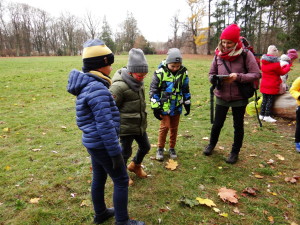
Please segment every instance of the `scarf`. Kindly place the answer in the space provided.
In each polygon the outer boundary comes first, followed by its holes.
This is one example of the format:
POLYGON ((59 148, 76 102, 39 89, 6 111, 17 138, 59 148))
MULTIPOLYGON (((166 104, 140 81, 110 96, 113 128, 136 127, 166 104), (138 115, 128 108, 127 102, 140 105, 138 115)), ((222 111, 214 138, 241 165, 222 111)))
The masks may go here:
POLYGON ((234 48, 228 51, 224 52, 223 47, 221 41, 220 41, 217 48, 216 48, 215 52, 216 56, 218 56, 223 59, 229 61, 233 61, 243 52, 242 43, 241 41, 238 41, 234 47, 234 48))
POLYGON ((110 77, 107 76, 98 71, 97 71, 92 70, 88 72, 99 77, 105 80, 109 83, 109 87, 112 83, 110 77))
POLYGON ((143 82, 138 81, 129 74, 126 68, 123 68, 121 71, 121 76, 124 81, 133 91, 137 92, 142 88, 143 84, 143 82))

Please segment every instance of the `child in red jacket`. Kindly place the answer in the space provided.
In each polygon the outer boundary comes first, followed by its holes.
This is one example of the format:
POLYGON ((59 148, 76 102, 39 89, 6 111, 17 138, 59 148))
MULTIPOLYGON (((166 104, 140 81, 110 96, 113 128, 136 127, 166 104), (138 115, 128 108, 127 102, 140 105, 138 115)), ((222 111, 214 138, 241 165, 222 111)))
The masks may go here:
POLYGON ((268 46, 268 52, 262 56, 261 63, 262 61, 261 71, 262 69, 262 76, 260 88, 260 91, 263 95, 263 101, 261 106, 261 110, 259 118, 267 122, 276 122, 276 120, 271 117, 270 112, 274 102, 274 96, 278 94, 280 89, 280 85, 282 81, 280 76, 285 74, 290 71, 290 65, 286 65, 281 67, 278 53, 278 49, 273 45, 268 46))

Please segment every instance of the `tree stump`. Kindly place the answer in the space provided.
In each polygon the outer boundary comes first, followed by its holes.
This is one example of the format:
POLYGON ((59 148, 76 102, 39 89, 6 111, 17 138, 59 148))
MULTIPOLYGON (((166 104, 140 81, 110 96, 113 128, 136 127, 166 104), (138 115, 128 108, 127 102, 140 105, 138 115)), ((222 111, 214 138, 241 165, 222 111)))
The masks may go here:
POLYGON ((296 118, 296 109, 298 105, 297 105, 296 101, 291 95, 289 92, 286 92, 286 93, 279 95, 278 94, 275 98, 273 107, 272 112, 274 116, 295 120, 296 118))

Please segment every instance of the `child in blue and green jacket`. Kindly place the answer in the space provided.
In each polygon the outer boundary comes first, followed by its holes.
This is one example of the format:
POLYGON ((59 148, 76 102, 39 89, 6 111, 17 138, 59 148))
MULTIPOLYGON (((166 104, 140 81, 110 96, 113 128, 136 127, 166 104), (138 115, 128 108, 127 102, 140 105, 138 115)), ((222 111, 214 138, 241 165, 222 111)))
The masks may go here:
POLYGON ((170 130, 169 150, 170 158, 175 160, 177 156, 175 149, 180 116, 182 112, 182 106, 184 106, 186 111, 185 116, 186 116, 190 113, 191 97, 189 89, 189 82, 188 71, 186 67, 182 65, 182 57, 179 49, 175 48, 172 48, 168 51, 166 60, 161 63, 158 70, 155 71, 152 80, 150 87, 150 92, 151 108, 153 109, 154 115, 157 119, 161 121, 160 124, 158 142, 158 147, 156 155, 156 160, 162 161, 164 157, 163 153, 168 132, 170 130))

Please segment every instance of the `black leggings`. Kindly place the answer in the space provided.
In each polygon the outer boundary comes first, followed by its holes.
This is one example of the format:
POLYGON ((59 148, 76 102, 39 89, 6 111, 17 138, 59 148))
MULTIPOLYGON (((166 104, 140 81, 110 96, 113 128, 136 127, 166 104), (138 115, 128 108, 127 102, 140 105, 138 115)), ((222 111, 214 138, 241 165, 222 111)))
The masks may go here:
POLYGON ((262 102, 260 115, 265 116, 270 116, 270 112, 274 102, 274 99, 275 95, 263 94, 263 100, 262 102))
MULTIPOLYGON (((243 142, 244 132, 244 117, 246 106, 242 106, 240 107, 232 107, 233 120, 234 134, 234 142, 232 146, 232 152, 238 153, 239 152, 243 142)), ((210 145, 214 146, 217 144, 221 130, 224 124, 229 107, 223 106, 217 104, 216 107, 215 120, 212 127, 211 132, 210 141, 210 145)))

